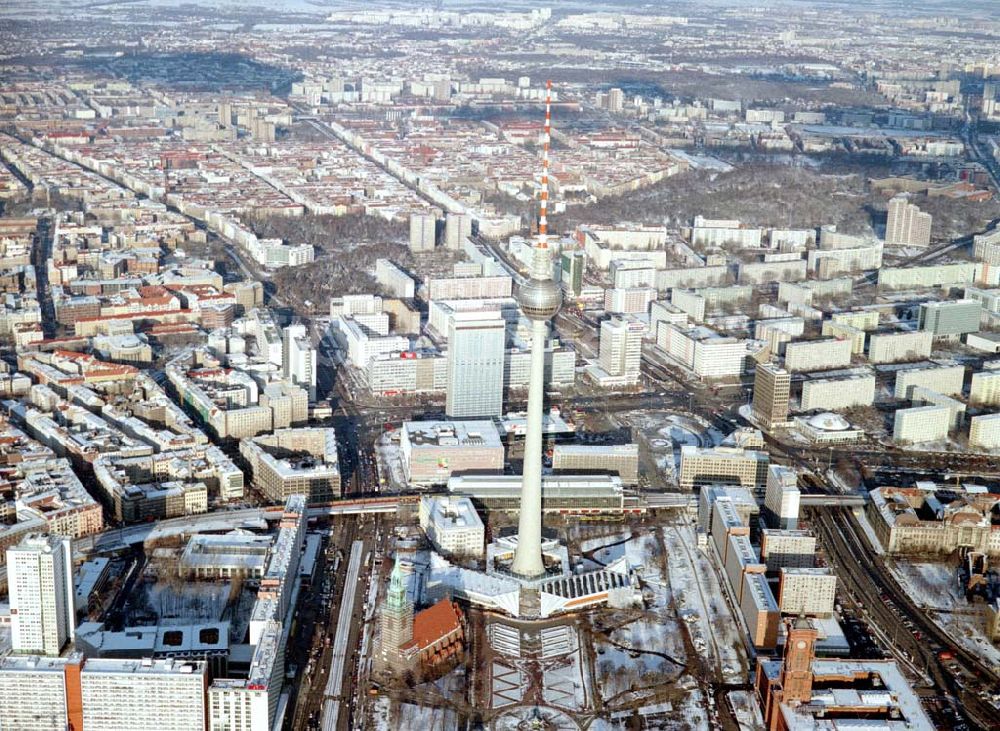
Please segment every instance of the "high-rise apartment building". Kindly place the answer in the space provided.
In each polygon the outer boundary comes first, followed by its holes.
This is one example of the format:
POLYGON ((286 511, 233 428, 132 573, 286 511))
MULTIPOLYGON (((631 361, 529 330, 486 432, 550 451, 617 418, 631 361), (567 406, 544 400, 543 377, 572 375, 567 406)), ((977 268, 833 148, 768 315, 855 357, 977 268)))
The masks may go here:
POLYGON ((447 356, 447 373, 446 414, 450 417, 468 418, 500 416, 502 411, 503 378, 506 335, 506 324, 499 311, 456 313, 449 323, 449 342, 447 356))
POLYGON ((797 475, 795 471, 787 467, 778 465, 769 465, 766 482, 764 510, 765 518, 770 525, 782 529, 796 529, 798 522, 801 492, 797 486, 797 475))
POLYGON ((618 88, 612 88, 607 92, 606 101, 606 106, 607 110, 613 113, 619 113, 623 110, 624 102, 624 93, 622 89, 618 88))
POLYGON ((602 322, 600 334, 599 362, 602 369, 610 376, 623 378, 628 382, 638 382, 640 374, 642 343, 645 326, 634 318, 616 318, 602 322))
POLYGON ((561 252, 561 267, 562 271, 561 282, 563 289, 573 296, 578 297, 582 291, 586 257, 583 250, 570 250, 561 252))
POLYGON ((65 537, 29 535, 19 544, 7 549, 8 582, 10 595, 12 648, 17 653, 57 656, 68 641, 73 638, 75 626, 74 589, 72 571, 71 539, 65 537))
POLYGON ((285 328, 283 332, 282 354, 283 362, 283 374, 286 379, 306 390, 311 401, 316 399, 317 368, 317 354, 305 325, 301 324, 292 324, 285 328))
POLYGON ((789 408, 789 401, 791 378, 789 372, 772 364, 761 364, 756 367, 754 384, 752 410, 754 417, 764 426, 768 428, 787 421, 789 408))
POLYGON ((0 659, 0 729, 15 731, 64 731, 68 729, 85 729, 89 731, 156 730, 161 731, 206 731, 205 693, 207 676, 207 663, 203 661, 180 661, 173 659, 85 659, 81 653, 74 652, 62 657, 10 656, 0 659))
POLYGON ((928 246, 930 242, 932 219, 931 215, 923 212, 915 205, 910 203, 908 197, 904 195, 894 197, 889 203, 885 240, 887 245, 908 246, 928 246))
POLYGON ((465 239, 472 236, 472 216, 469 214, 448 214, 445 220, 444 245, 448 250, 461 250, 465 239))
POLYGON ((410 214, 409 242, 411 251, 416 252, 425 252, 434 250, 436 239, 436 217, 431 214, 410 214))

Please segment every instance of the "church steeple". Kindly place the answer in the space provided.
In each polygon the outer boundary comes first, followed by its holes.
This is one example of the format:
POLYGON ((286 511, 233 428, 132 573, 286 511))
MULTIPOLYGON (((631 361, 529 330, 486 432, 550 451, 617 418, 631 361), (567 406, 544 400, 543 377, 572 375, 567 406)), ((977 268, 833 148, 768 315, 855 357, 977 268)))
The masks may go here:
POLYGON ((400 658, 400 648, 413 640, 413 626, 414 612, 413 605, 407 594, 407 582, 403 572, 401 562, 397 556, 392 572, 385 602, 382 608, 380 619, 379 658, 383 667, 396 665, 400 658))

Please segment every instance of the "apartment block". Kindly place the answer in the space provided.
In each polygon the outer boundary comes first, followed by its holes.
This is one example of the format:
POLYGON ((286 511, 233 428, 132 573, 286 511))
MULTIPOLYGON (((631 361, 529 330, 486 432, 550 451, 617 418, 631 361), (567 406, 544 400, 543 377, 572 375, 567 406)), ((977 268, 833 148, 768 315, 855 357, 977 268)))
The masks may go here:
POLYGON ((803 371, 828 370, 850 366, 852 351, 852 342, 848 339, 829 338, 820 340, 806 341, 794 341, 786 344, 784 366, 788 372, 803 371))
POLYGON ((985 370, 972 374, 969 401, 971 405, 988 406, 1000 406, 1000 369, 996 370, 985 370))
POLYGON ((941 440, 946 439, 952 419, 951 410, 945 406, 923 406, 905 409, 900 409, 895 412, 893 434, 894 441, 907 444, 941 440))
POLYGON ((785 567, 780 570, 780 577, 778 603, 781 613, 796 615, 802 614, 825 617, 833 615, 836 597, 837 577, 829 568, 795 568, 785 567))
POLYGON ((894 386, 894 397, 898 399, 912 399, 911 392, 914 387, 924 387, 949 396, 961 396, 963 389, 965 370, 963 365, 953 365, 927 366, 901 369, 897 371, 894 386))
POLYGON ((885 240, 887 245, 894 246, 916 246, 927 247, 930 242, 932 219, 931 215, 921 211, 920 208, 909 202, 908 196, 902 195, 892 198, 888 205, 888 215, 885 240))
POLYGON ((873 372, 861 375, 822 379, 811 379, 803 382, 802 386, 800 406, 803 411, 821 410, 836 411, 847 409, 856 406, 869 406, 875 401, 876 379, 873 372))
POLYGON ((868 358, 871 363, 890 363, 916 360, 929 357, 932 351, 933 335, 926 331, 872 333, 869 337, 869 345, 868 358))
POLYGON ((766 564, 768 572, 774 572, 784 568, 803 568, 812 567, 815 563, 817 542, 815 536, 804 530, 776 529, 763 529, 761 533, 760 558, 766 564))
POLYGON ((1000 448, 1000 414, 987 414, 970 418, 969 441, 969 447, 992 450, 1000 448))

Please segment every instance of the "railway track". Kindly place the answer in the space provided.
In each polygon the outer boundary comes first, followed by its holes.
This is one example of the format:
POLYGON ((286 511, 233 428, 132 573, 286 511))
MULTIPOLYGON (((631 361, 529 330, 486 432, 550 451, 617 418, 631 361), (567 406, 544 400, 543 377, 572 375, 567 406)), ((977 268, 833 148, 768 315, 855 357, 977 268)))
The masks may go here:
POLYGON ((938 650, 946 648, 967 668, 973 669, 969 675, 996 679, 993 673, 970 653, 955 644, 941 628, 929 619, 893 578, 888 570, 873 554, 851 510, 811 511, 810 517, 844 586, 887 640, 886 644, 917 670, 923 669, 934 686, 952 700, 952 707, 959 718, 965 718, 971 728, 986 729, 995 728, 996 710, 962 685, 945 667, 938 655, 938 650), (904 616, 912 622, 912 631, 903 624, 904 616))

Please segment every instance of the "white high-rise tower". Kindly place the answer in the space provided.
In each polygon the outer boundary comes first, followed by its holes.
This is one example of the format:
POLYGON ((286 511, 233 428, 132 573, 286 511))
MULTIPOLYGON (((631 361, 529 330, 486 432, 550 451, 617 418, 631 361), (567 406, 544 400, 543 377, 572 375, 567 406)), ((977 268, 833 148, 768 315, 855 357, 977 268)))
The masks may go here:
POLYGON ((514 574, 531 578, 545 573, 541 547, 542 508, 541 481, 545 346, 548 333, 548 323, 559 311, 562 297, 559 285, 552 281, 552 261, 547 239, 547 213, 549 150, 551 126, 551 82, 547 82, 538 239, 534 251, 530 278, 518 288, 517 299, 523 315, 532 322, 531 359, 527 413, 526 436, 520 504, 517 547, 511 569, 514 574))
POLYGON ((11 610, 12 644, 14 652, 58 656, 65 644, 73 638, 75 629, 74 592, 72 568, 71 539, 63 537, 43 535, 29 535, 17 545, 6 549, 11 610))

